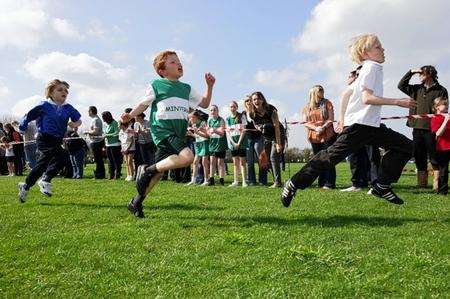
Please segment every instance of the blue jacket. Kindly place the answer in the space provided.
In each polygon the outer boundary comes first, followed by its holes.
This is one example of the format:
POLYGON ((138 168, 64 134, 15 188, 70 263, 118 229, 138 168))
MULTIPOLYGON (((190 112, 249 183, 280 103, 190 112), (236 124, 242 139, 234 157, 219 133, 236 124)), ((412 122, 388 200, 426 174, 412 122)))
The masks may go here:
POLYGON ((67 103, 60 105, 58 105, 51 100, 43 100, 40 104, 31 109, 24 117, 20 123, 19 128, 20 131, 25 131, 29 122, 36 120, 38 132, 50 135, 59 138, 63 138, 67 130, 67 126, 69 119, 73 122, 75 122, 79 120, 81 116, 79 112, 71 105, 67 103))

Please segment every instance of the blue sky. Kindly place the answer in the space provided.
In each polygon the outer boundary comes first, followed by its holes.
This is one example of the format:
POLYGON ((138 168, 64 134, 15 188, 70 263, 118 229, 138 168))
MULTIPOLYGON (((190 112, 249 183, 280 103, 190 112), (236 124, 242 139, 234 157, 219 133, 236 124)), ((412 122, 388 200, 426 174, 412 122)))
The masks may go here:
MULTIPOLYGON (((278 107, 283 118, 298 119, 301 107, 306 103, 308 88, 317 83, 324 85, 326 97, 332 99, 337 112, 339 94, 344 85, 346 75, 354 66, 348 57, 347 48, 351 37, 361 33, 372 32, 379 34, 386 49, 388 59, 385 66, 385 92, 387 96, 402 96, 394 86, 407 69, 429 63, 437 65, 444 83, 449 83, 450 69, 448 61, 450 45, 448 41, 438 41, 438 36, 448 36, 449 21, 444 12, 450 10, 446 1, 435 0, 432 8, 417 0, 379 1, 366 2, 361 0, 285 1, 171 1, 169 7, 166 1, 52 1, 0 0, 0 102, 0 115, 22 114, 41 98, 46 81, 56 77, 68 80, 71 85, 69 100, 84 113, 89 105, 97 105, 100 111, 110 110, 117 114, 127 106, 132 106, 143 92, 147 83, 156 76, 150 64, 154 54, 165 49, 178 50, 185 67, 185 75, 182 80, 189 83, 200 92, 204 91, 203 73, 210 70, 217 78, 213 101, 223 107, 231 100, 238 99, 255 90, 261 90, 270 101, 278 107), (421 42, 427 45, 418 44, 416 36, 421 36, 421 42), (416 24, 409 22, 416 19, 422 21, 416 24)), ((303 128, 297 126, 291 130, 291 146, 307 147, 303 128)), ((406 114, 399 108, 388 108, 383 115, 406 114)), ((395 123, 393 127, 409 135, 403 123, 395 123)))

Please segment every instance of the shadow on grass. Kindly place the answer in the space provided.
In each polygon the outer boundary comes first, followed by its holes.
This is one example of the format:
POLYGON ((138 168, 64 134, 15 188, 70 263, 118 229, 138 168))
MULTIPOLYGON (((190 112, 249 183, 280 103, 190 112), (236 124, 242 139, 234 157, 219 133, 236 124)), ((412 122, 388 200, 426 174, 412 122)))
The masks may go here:
POLYGON ((409 223, 429 222, 435 219, 403 218, 397 218, 377 216, 351 216, 337 215, 335 216, 307 216, 295 219, 289 219, 270 216, 237 217, 219 217, 221 216, 211 217, 206 216, 198 217, 191 217, 181 218, 186 220, 188 219, 205 221, 205 225, 220 227, 234 227, 238 226, 245 227, 250 227, 256 225, 295 226, 307 225, 308 226, 331 227, 357 226, 378 227, 397 227, 409 223))
MULTIPOLYGON (((222 207, 206 206, 187 204, 170 204, 166 205, 156 206, 151 206, 151 210, 171 210, 192 211, 198 210, 219 211, 225 209, 222 207)), ((101 209, 103 208, 112 209, 110 208, 117 209, 123 209, 125 212, 127 203, 116 205, 97 204, 87 203, 81 203, 71 202, 67 203, 53 202, 41 202, 40 205, 49 206, 62 206, 84 208, 97 208, 101 209)))

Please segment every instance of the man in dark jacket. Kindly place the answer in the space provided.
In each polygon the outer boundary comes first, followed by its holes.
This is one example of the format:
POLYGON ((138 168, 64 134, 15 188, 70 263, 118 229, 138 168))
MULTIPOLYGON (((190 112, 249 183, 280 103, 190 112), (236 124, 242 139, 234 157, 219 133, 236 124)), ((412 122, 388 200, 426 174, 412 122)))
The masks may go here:
MULTIPOLYGON (((407 72, 400 81, 398 85, 399 89, 417 102, 417 106, 410 108, 409 115, 422 114, 431 114, 434 99, 438 97, 443 97, 448 98, 447 90, 439 84, 436 68, 430 65, 426 65, 418 69, 413 69, 407 72), (419 74, 421 84, 408 84, 414 74, 419 74)), ((435 136, 430 130, 429 119, 408 119, 407 126, 413 128, 414 156, 417 170, 418 187, 426 187, 428 182, 427 161, 429 159, 434 171, 433 188, 437 187, 438 169, 438 165, 435 154, 435 136)))

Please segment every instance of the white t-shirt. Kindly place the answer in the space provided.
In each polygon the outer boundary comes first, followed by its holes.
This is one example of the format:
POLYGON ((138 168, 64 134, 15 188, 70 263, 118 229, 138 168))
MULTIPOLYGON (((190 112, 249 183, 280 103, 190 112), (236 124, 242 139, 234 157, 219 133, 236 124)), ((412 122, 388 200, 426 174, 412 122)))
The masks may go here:
POLYGON ((351 87, 353 92, 350 97, 344 118, 344 126, 349 126, 356 123, 376 127, 380 127, 381 115, 381 105, 374 105, 364 104, 362 100, 362 93, 364 89, 368 89, 372 90, 374 95, 379 97, 383 97, 383 74, 382 65, 373 61, 367 60, 364 61, 358 77, 349 87, 351 87))
POLYGON ((119 139, 121 143, 121 147, 122 151, 128 150, 130 151, 134 151, 135 149, 135 145, 134 134, 126 131, 130 129, 128 128, 125 130, 120 129, 119 134, 119 139))
POLYGON ((13 150, 13 146, 12 145, 8 145, 10 146, 6 147, 6 150, 5 157, 14 157, 15 155, 13 150))

